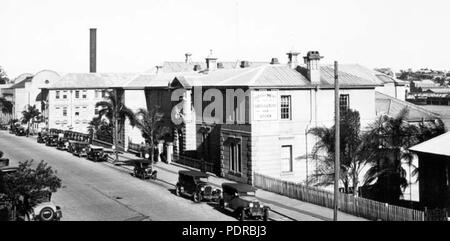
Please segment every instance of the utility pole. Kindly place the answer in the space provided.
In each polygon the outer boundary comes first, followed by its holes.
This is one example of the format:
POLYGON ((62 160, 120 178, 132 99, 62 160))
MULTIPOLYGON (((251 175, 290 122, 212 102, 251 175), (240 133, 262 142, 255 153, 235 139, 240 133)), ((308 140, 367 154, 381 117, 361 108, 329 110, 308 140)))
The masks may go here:
POLYGON ((339 195, 339 190, 340 156, 340 130, 339 95, 339 90, 338 67, 338 63, 336 60, 334 63, 335 86, 335 163, 334 198, 334 216, 333 220, 336 221, 338 220, 338 215, 339 195))
POLYGON ((118 104, 119 106, 118 100, 119 102, 118 94, 118 90, 116 89, 114 89, 115 98, 114 115, 114 141, 115 161, 114 161, 115 163, 119 160, 118 155, 118 117, 118 104))

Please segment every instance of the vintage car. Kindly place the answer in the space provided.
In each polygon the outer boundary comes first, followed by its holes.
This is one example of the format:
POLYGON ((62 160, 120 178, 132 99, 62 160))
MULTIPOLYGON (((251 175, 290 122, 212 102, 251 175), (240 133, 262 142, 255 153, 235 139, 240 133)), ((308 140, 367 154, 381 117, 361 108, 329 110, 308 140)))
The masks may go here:
POLYGON ((151 165, 151 160, 150 160, 146 158, 136 158, 138 159, 133 159, 127 160, 123 162, 123 165, 133 166, 134 168, 134 176, 139 178, 142 179, 156 179, 157 177, 157 172, 158 171, 154 170, 153 165, 151 165))
POLYGON ((108 155, 109 154, 105 153, 103 147, 92 145, 90 145, 87 154, 87 158, 95 162, 103 161, 107 161, 108 155))
POLYGON ((69 145, 69 141, 68 139, 63 137, 64 138, 59 138, 57 142, 57 149, 62 150, 67 150, 69 145))
POLYGON ((233 212, 239 220, 243 221, 247 219, 261 219, 267 222, 269 215, 269 207, 265 206, 258 201, 255 196, 256 188, 252 186, 247 184, 235 183, 222 183, 222 198, 219 202, 219 206, 224 210, 228 210, 233 212))
POLYGON ((72 149, 72 154, 79 157, 85 157, 87 156, 87 152, 89 147, 89 143, 87 142, 83 142, 78 141, 71 143, 72 149))
POLYGON ((25 136, 26 134, 26 129, 24 127, 20 126, 16 128, 15 131, 15 135, 18 136, 25 136))
POLYGON ((197 171, 185 170, 180 170, 179 172, 178 181, 175 188, 175 193, 178 197, 182 194, 187 195, 192 197, 194 202, 200 202, 203 200, 215 201, 216 202, 220 200, 221 196, 221 190, 212 187, 208 182, 208 175, 205 173, 197 171))
POLYGON ((37 138, 37 143, 46 143, 46 140, 48 136, 48 133, 44 132, 39 132, 37 138))
POLYGON ((46 139, 45 145, 48 146, 57 146, 58 142, 58 135, 56 134, 52 134, 54 135, 49 135, 46 139))
POLYGON ((0 130, 8 130, 8 125, 6 124, 0 124, 0 130))
MULTIPOLYGON (((62 217, 62 212, 60 207, 55 205, 51 200, 51 192, 43 191, 42 198, 39 198, 35 204, 31 208, 27 213, 26 218, 25 216, 25 221, 59 221, 62 217)), ((0 196, 4 192, 3 179, 4 175, 10 174, 14 173, 18 171, 18 167, 0 167, 0 196)))

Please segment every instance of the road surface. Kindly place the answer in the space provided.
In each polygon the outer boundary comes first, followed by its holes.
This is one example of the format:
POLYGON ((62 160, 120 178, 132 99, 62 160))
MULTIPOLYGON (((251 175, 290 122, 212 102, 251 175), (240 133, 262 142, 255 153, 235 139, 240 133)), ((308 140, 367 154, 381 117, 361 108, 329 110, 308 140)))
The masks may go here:
POLYGON ((61 207, 63 212, 63 220, 91 221, 102 220, 111 221, 134 220, 165 221, 163 220, 184 221, 198 220, 205 221, 215 220, 220 221, 232 221, 236 219, 228 214, 223 213, 206 203, 195 204, 190 199, 175 196, 172 192, 173 186, 160 181, 144 181, 133 177, 128 173, 102 163, 97 163, 81 158, 76 157, 69 153, 37 143, 35 138, 20 137, 10 134, 6 131, 0 131, 0 150, 5 153, 5 157, 10 159, 10 165, 15 166, 21 161, 34 159, 36 163, 41 160, 45 161, 57 171, 57 175, 62 179, 62 188, 52 195, 53 202, 61 207))

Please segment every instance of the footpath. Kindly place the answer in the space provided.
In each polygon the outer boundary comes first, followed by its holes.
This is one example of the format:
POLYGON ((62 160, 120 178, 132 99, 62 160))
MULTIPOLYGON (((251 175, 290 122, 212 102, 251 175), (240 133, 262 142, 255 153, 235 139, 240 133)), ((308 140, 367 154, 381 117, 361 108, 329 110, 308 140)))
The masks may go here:
MULTIPOLYGON (((333 209, 328 208, 304 202, 260 189, 256 191, 256 197, 265 205, 269 206, 271 211, 270 215, 272 220, 283 221, 333 221, 333 209)), ((196 169, 173 162, 169 164, 162 162, 157 162, 154 166, 158 172, 157 180, 167 185, 175 186, 178 178, 178 171, 183 170, 196 170, 196 169)), ((118 164, 113 164, 113 159, 109 158, 106 164, 123 170, 132 173, 134 168, 130 166, 120 165, 120 163, 127 160, 136 158, 136 156, 130 153, 120 153, 118 164)), ((338 212, 338 221, 367 221, 367 219, 340 212, 338 212)), ((223 182, 234 182, 229 180, 212 175, 208 179, 211 184, 219 188, 223 182)))

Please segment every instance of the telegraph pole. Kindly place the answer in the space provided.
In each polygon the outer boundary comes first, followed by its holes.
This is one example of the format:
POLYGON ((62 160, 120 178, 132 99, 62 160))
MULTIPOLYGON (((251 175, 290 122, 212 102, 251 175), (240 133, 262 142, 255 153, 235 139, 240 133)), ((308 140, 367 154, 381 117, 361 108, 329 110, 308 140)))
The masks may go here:
POLYGON ((339 193, 339 184, 340 162, 340 130, 339 95, 339 90, 338 67, 338 63, 336 60, 334 63, 335 86, 335 163, 334 198, 334 216, 333 221, 337 221, 338 217, 339 193))

